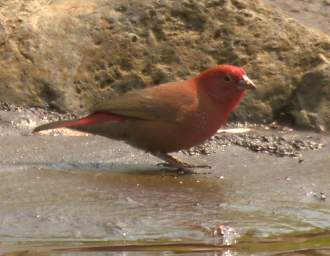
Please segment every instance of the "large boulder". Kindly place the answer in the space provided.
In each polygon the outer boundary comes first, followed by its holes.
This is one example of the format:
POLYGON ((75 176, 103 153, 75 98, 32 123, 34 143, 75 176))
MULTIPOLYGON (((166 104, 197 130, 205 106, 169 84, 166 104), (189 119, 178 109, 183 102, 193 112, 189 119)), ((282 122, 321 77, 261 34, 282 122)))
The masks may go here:
POLYGON ((330 40, 327 35, 304 26, 257 0, 135 0, 110 1, 106 0, 24 0, 1 1, 0 7, 0 100, 23 105, 49 106, 55 109, 66 111, 87 111, 94 104, 126 91, 155 84, 188 78, 211 66, 221 63, 229 63, 244 66, 250 76, 258 86, 257 92, 247 96, 233 117, 240 120, 261 121, 268 122, 280 117, 291 117, 298 124, 309 127, 321 124, 330 128, 329 87, 327 61, 330 57, 330 40))

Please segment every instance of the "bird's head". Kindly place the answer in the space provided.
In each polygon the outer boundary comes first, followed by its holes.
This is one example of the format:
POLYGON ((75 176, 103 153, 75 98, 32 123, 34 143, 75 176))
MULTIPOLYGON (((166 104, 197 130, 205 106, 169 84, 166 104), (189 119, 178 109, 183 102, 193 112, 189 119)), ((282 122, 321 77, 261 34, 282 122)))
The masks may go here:
POLYGON ((230 65, 219 65, 203 72, 195 78, 199 87, 206 92, 209 96, 215 100, 220 103, 227 103, 231 105, 236 105, 238 104, 246 89, 250 89, 255 90, 256 88, 255 84, 248 78, 244 69, 236 66, 230 65))
POLYGON ((196 79, 204 85, 202 86, 209 87, 215 86, 227 90, 239 91, 243 91, 246 89, 256 89, 255 85, 248 77, 244 69, 236 66, 230 65, 219 65, 209 69, 201 73, 196 79))

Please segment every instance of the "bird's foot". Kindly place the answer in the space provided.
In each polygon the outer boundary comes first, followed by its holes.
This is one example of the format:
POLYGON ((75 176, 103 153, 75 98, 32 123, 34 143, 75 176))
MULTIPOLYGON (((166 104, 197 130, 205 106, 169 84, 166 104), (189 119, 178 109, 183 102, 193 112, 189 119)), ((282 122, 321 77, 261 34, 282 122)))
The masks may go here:
MULTIPOLYGON (((182 163, 184 164, 179 166, 183 168, 194 169, 198 168, 203 169, 211 169, 212 167, 208 165, 191 165, 186 163, 182 163)), ((163 163, 158 163, 157 166, 166 167, 170 168, 173 167, 178 167, 177 165, 173 165, 166 162, 161 162, 163 163)))
MULTIPOLYGON (((182 164, 184 165, 180 167, 176 167, 178 168, 178 173, 181 174, 195 174, 198 173, 193 170, 194 169, 211 169, 212 167, 208 165, 193 165, 185 163, 182 164)), ((210 173, 208 172, 206 173, 202 173, 205 174, 210 173)))
POLYGON ((189 174, 196 173, 192 170, 194 169, 201 168, 205 168, 209 169, 212 167, 208 165, 193 165, 183 162, 176 158, 168 154, 159 152, 155 152, 157 153, 152 153, 156 156, 160 158, 165 161, 167 162, 165 163, 163 163, 157 164, 166 167, 173 167, 178 169, 178 173, 183 174, 189 174))
POLYGON ((160 162, 162 163, 157 163, 157 166, 169 168, 173 167, 173 165, 168 164, 170 163, 164 162, 160 162))
POLYGON ((209 165, 193 165, 185 163, 182 164, 184 164, 183 167, 186 168, 190 168, 195 169, 193 168, 202 169, 209 169, 213 168, 209 165))
POLYGON ((168 168, 172 168, 176 169, 176 172, 181 175, 188 174, 195 174, 196 172, 191 169, 193 168, 183 167, 178 167, 180 166, 170 164, 166 162, 161 162, 163 163, 158 163, 157 166, 168 168))

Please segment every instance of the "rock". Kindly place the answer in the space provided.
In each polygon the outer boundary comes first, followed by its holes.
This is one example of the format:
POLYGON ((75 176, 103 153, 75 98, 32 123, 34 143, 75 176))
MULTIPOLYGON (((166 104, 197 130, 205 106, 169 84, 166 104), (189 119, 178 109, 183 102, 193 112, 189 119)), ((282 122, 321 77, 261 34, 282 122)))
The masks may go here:
MULTIPOLYGON (((132 89, 170 81, 188 78, 211 66, 221 63, 229 63, 244 66, 250 76, 258 86, 257 93, 248 95, 232 118, 246 121, 271 122, 289 104, 293 96, 301 89, 306 93, 315 93, 305 86, 304 78, 316 67, 324 63, 322 57, 330 59, 330 40, 328 36, 304 26, 257 0, 186 0, 182 1, 142 0, 137 1, 73 0, 47 1, 49 0, 7 1, 2 0, 0 14, 0 100, 23 105, 47 106, 62 111, 87 111, 96 102, 100 102, 132 89)), ((314 113, 314 108, 300 106, 296 110, 292 104, 291 113, 305 109, 314 113)), ((322 116, 329 116, 330 110, 322 107, 322 116)), ((329 127, 329 123, 325 120, 325 124, 329 127)))
POLYGON ((287 108, 288 112, 292 114, 297 124, 302 127, 309 128, 314 128, 320 131, 324 131, 324 127, 330 127, 330 117, 329 113, 330 107, 330 64, 327 63, 315 68, 303 75, 303 77, 298 81, 298 85, 296 90, 293 96, 293 100, 289 104, 287 108))

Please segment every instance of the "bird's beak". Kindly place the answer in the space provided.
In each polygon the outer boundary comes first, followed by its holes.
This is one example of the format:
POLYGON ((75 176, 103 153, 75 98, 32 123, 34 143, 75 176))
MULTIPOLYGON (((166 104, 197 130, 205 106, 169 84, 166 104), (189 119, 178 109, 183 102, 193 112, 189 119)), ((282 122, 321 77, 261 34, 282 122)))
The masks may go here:
POLYGON ((241 87, 245 89, 249 89, 254 90, 257 88, 255 84, 251 81, 253 80, 249 80, 251 79, 247 77, 249 76, 244 75, 240 81, 239 82, 241 87))

